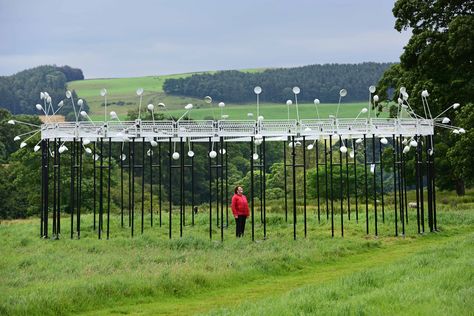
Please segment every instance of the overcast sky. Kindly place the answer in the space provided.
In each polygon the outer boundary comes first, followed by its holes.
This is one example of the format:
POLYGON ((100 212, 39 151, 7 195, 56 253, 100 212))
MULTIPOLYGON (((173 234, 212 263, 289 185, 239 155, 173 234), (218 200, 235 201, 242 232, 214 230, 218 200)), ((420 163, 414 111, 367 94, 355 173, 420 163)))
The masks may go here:
POLYGON ((355 63, 367 61, 386 62, 396 62, 409 38, 409 32, 399 33, 393 28, 395 19, 392 14, 393 1, 387 0, 273 0, 240 0, 236 1, 214 0, 75 0, 0 0, 0 75, 10 75, 24 69, 44 64, 68 65, 82 69, 86 78, 123 77, 168 74, 198 71, 268 67, 284 67, 328 63, 355 63))

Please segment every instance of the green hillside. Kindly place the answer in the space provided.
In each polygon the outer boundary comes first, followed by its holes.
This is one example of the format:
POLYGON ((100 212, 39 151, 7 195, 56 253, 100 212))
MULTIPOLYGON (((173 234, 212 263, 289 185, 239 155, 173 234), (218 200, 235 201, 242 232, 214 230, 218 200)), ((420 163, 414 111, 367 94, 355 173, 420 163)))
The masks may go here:
MULTIPOLYGON (((161 102, 165 104, 169 111, 165 115, 181 116, 184 112, 184 106, 189 103, 193 104, 194 108, 190 114, 191 119, 220 118, 222 110, 217 107, 218 102, 226 100, 214 100, 212 107, 200 99, 167 95, 163 90, 163 84, 166 79, 188 77, 196 73, 184 73, 171 75, 128 78, 94 79, 68 82, 68 88, 76 90, 79 95, 87 100, 90 108, 90 116, 97 120, 103 119, 104 113, 104 98, 100 96, 100 90, 105 87, 108 91, 107 102, 107 112, 115 111, 121 119, 125 119, 128 111, 132 109, 138 109, 139 98, 136 94, 136 88, 144 88, 142 104, 142 109, 146 109, 147 104, 152 103, 156 105, 161 102)), ((253 113, 256 120, 256 102, 249 104, 226 103, 222 114, 229 115, 229 119, 248 119, 248 113, 253 113)), ((285 104, 266 103, 263 97, 259 113, 268 119, 287 119, 289 110, 285 104)), ((367 107, 368 103, 342 103, 339 115, 341 117, 355 117, 363 107, 367 107)), ((314 104, 299 104, 300 118, 316 118, 316 110, 314 104)), ((320 104, 318 109, 321 117, 326 117, 331 114, 335 114, 337 104, 320 104)), ((290 108, 290 118, 296 118, 296 108, 293 104, 290 108)), ((265 69, 247 69, 243 72, 260 72, 265 69)), ((288 98, 293 97, 289 94, 288 98)))

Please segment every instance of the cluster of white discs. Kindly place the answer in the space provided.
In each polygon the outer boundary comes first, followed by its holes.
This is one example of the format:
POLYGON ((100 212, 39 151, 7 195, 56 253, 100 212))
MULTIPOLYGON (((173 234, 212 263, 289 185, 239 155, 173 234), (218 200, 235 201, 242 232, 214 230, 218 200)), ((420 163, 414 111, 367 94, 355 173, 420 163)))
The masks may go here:
MULTIPOLYGON (((460 103, 454 103, 439 115, 433 118, 428 106, 429 93, 426 89, 421 92, 424 110, 427 117, 425 118, 415 113, 408 102, 409 96, 405 87, 401 87, 399 90, 397 118, 401 118, 404 113, 412 118, 419 119, 419 118, 432 120, 434 126, 450 129, 455 134, 463 134, 467 131, 462 128, 451 126, 451 121, 447 116, 440 116, 450 109, 456 109, 460 107, 460 103)), ((46 92, 40 92, 40 99, 44 102, 35 105, 36 109, 44 114, 46 123, 50 123, 51 116, 56 114, 64 105, 64 100, 69 100, 74 111, 77 126, 80 117, 88 120, 95 126, 94 122, 83 108, 85 102, 80 98, 75 105, 73 94, 69 90, 65 92, 66 99, 59 102, 55 110, 51 96, 46 92)), ((375 110, 380 98, 376 93, 376 86, 369 86, 369 107, 363 107, 354 120, 367 113, 369 118, 371 117, 370 108, 375 110)), ((346 139, 352 140, 352 135, 341 135, 337 132, 332 135, 341 139, 340 153, 348 154, 352 159, 355 155, 356 146, 363 142, 363 138, 357 138, 352 150, 348 149, 345 144, 346 139)), ((21 142, 19 148, 27 147, 27 141, 41 131, 41 126, 9 119, 8 123, 13 125, 17 123, 24 124, 38 128, 38 130, 15 136, 14 141, 22 140, 22 136, 31 135, 21 142)), ((298 96, 302 90, 296 86, 291 89, 294 95, 294 101, 290 99, 285 102, 288 109, 288 119, 289 121, 290 106, 295 105, 297 116, 297 124, 300 124, 298 108, 298 96)), ((412 147, 417 147, 418 143, 414 136, 402 140, 404 154, 408 153, 412 147)), ((257 124, 262 124, 264 118, 259 111, 259 97, 263 90, 260 86, 255 86, 254 91, 257 98, 257 124)), ((339 94, 339 101, 336 114, 328 116, 336 122, 341 101, 348 93, 346 89, 340 89, 339 94)), ((253 136, 254 146, 260 146, 263 142, 263 135, 257 131, 253 136)), ((108 121, 107 116, 107 91, 105 88, 100 90, 100 95, 105 98, 105 105, 104 122, 108 121)), ((82 144, 86 154, 91 155, 92 151, 88 146, 91 142, 88 138, 82 138, 82 144)), ((138 117, 140 121, 142 99, 145 89, 139 88, 135 92, 140 99, 138 117)), ((184 106, 185 113, 176 121, 171 117, 174 122, 178 122, 184 117, 190 113, 193 108, 193 104, 188 104, 184 106)), ((221 112, 221 119, 226 120, 230 115, 223 114, 225 103, 220 101, 217 105, 221 112)), ((382 145, 387 145, 390 141, 383 135, 375 135, 382 145)), ((122 137, 122 144, 131 140, 126 133, 119 132, 116 136, 122 137)), ((316 97, 313 102, 318 119, 320 119, 318 107, 321 101, 316 97)), ((146 108, 150 112, 154 123, 155 105, 150 103, 146 108)), ((289 148, 301 146, 300 138, 288 143, 289 148)), ((109 115, 111 120, 120 122, 119 117, 115 111, 110 111, 109 115)), ((208 155, 212 159, 217 158, 218 152, 213 149, 214 141, 208 155)), ((58 149, 59 154, 68 150, 63 140, 58 149)), ((158 146, 158 142, 150 137, 147 141, 152 148, 158 146)), ((181 157, 179 152, 175 149, 171 155, 172 159, 177 160, 181 157)), ((212 107, 212 100, 211 96, 206 96, 203 101, 212 107)), ((196 154, 191 150, 190 141, 187 157, 193 158, 196 154)), ((306 149, 311 151, 318 140, 314 140, 306 149)), ((167 111, 165 103, 158 103, 158 108, 167 111)), ((254 151, 252 159, 257 160, 261 157, 254 151)), ((41 148, 38 142, 34 147, 35 152, 41 148)), ((219 149, 219 154, 226 155, 225 149, 219 149)), ((151 148, 146 152, 149 157, 153 152, 151 148)), ((125 160, 126 154, 121 154, 120 159, 125 160)), ((253 117, 254 113, 248 113, 247 117, 253 117)), ((311 127, 305 127, 305 131, 311 131, 311 127)), ((94 159, 99 159, 99 155, 95 154, 94 159)), ((433 154, 432 149, 429 154, 433 154)))

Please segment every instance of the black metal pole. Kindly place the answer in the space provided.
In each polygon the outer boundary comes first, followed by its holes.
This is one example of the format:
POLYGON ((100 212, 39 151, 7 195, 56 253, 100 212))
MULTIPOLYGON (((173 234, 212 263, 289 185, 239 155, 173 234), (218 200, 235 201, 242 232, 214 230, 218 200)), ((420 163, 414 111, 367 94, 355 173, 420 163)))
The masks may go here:
POLYGON ((369 234, 369 221, 368 202, 368 181, 367 162, 367 151, 366 134, 364 134, 363 143, 364 141, 364 163, 365 183, 365 194, 366 214, 366 234, 369 234))
POLYGON ((111 197, 111 166, 112 146, 112 140, 109 136, 108 142, 109 140, 108 149, 108 186, 107 191, 108 189, 107 196, 107 230, 106 235, 107 233, 107 239, 109 239, 110 235, 110 217, 111 197))
POLYGON ((283 161, 284 167, 284 196, 285 214, 285 222, 288 222, 288 209, 287 190, 287 172, 286 165, 287 167, 286 155, 287 157, 286 150, 286 141, 284 141, 283 144, 283 153, 284 163, 283 161))
POLYGON ((358 191, 357 172, 357 165, 356 148, 355 143, 356 142, 352 141, 352 145, 354 153, 353 163, 354 171, 354 183, 355 201, 356 219, 356 223, 358 223, 358 191))
POLYGON ((329 191, 328 184, 328 161, 327 157, 328 153, 327 152, 327 139, 325 139, 324 142, 324 156, 325 176, 325 196, 326 216, 328 221, 329 219, 329 200, 328 195, 329 191))
POLYGON ((221 229, 221 241, 225 240, 224 239, 224 187, 224 182, 223 178, 224 174, 223 175, 224 170, 223 166, 224 162, 224 155, 228 153, 224 153, 224 142, 223 137, 220 137, 220 147, 221 151, 220 160, 220 179, 221 183, 220 188, 220 197, 221 201, 220 205, 221 207, 220 211, 221 219, 220 223, 221 229))
POLYGON ((74 188, 75 178, 75 156, 76 144, 76 140, 74 137, 73 141, 70 155, 70 174, 71 172, 70 179, 70 204, 69 202, 71 215, 70 228, 70 238, 73 239, 74 229, 74 207, 75 197, 74 199, 75 192, 74 188))
POLYGON ((343 160, 341 148, 342 143, 342 139, 340 135, 339 137, 339 158, 340 164, 339 162, 340 190, 340 212, 341 230, 341 234, 342 238, 344 236, 344 232, 343 227, 344 229, 343 220, 343 206, 344 202, 343 197, 344 197, 343 192, 344 183, 343 182, 343 160))
MULTIPOLYGON (((266 143, 265 136, 263 136, 262 147, 263 155, 263 179, 262 177, 263 183, 263 218, 264 238, 265 240, 267 235, 266 228, 266 143)), ((227 168, 227 163, 226 166, 227 168)))
POLYGON ((306 140, 304 135, 303 137, 303 200, 304 206, 303 204, 304 228, 304 233, 305 239, 307 236, 307 200, 306 181, 306 140))
POLYGON ((415 136, 415 140, 417 141, 417 147, 415 153, 415 174, 416 182, 415 180, 416 186, 416 199, 417 219, 417 226, 418 234, 422 233, 421 232, 420 221, 420 172, 419 164, 420 165, 419 159, 421 147, 421 142, 418 136, 415 136))
POLYGON ((56 176, 57 172, 57 158, 58 154, 57 147, 57 139, 54 139, 54 143, 53 150, 54 154, 53 161, 53 220, 52 236, 54 240, 57 236, 56 235, 56 209, 57 201, 56 194, 57 180, 56 176))
POLYGON ((435 172, 435 167, 434 146, 434 135, 432 135, 431 138, 431 154, 430 152, 431 160, 431 164, 432 172, 431 176, 432 182, 432 191, 433 211, 433 217, 434 231, 438 231, 437 226, 437 219, 436 200, 436 196, 435 177, 436 173, 435 172))
POLYGON ((296 137, 292 136, 292 180, 293 200, 293 224, 294 240, 296 240, 296 223, 297 217, 296 210, 297 212, 296 205, 296 156, 295 149, 296 145, 295 142, 295 138, 296 137))
POLYGON ((134 230, 135 200, 135 194, 134 196, 135 191, 134 186, 135 188, 135 137, 133 137, 132 140, 132 147, 130 153, 130 158, 129 167, 131 175, 131 188, 130 192, 131 198, 131 235, 133 238, 134 234, 134 230))
POLYGON ((421 233, 425 233, 425 227, 424 206, 424 171, 423 150, 423 144, 421 136, 420 139, 419 146, 421 147, 419 151, 419 158, 420 162, 419 164, 420 176, 419 174, 420 180, 420 189, 419 187, 420 193, 419 192, 420 201, 420 211, 421 233))
POLYGON ((142 137, 142 150, 141 169, 142 180, 141 183, 141 234, 143 234, 144 230, 144 212, 145 186, 145 137, 142 137))
POLYGON ((162 194, 162 165, 161 142, 158 142, 158 163, 159 167, 158 172, 158 180, 159 208, 159 222, 160 228, 162 225, 162 199, 163 201, 162 194))
POLYGON ((319 142, 317 139, 315 143, 316 149, 315 157, 316 171, 316 185, 317 205, 318 223, 320 223, 320 194, 319 175, 319 142))
POLYGON ((254 241, 254 195, 255 197, 254 190, 254 161, 253 157, 254 151, 254 137, 251 137, 250 143, 251 153, 250 157, 251 185, 251 215, 252 237, 252 241, 254 241))
POLYGON ((211 240, 212 238, 212 159, 210 155, 210 154, 212 150, 212 139, 213 138, 209 137, 209 142, 208 163, 209 171, 208 169, 209 175, 209 236, 211 240))
POLYGON ((330 158, 330 186, 331 204, 331 236, 334 237, 334 205, 333 186, 333 163, 332 144, 332 135, 330 135, 329 138, 329 144, 330 148, 329 152, 330 158))
POLYGON ((182 136, 180 139, 180 158, 181 156, 180 163, 180 214, 180 237, 184 236, 183 235, 184 214, 185 211, 184 206, 185 202, 184 193, 184 144, 182 136))
POLYGON ((132 170, 135 168, 132 168, 132 156, 131 145, 132 144, 128 143, 128 155, 129 159, 128 168, 128 220, 129 224, 128 225, 131 229, 132 221, 132 194, 132 170))
MULTIPOLYGON (((351 211, 350 202, 350 188, 349 169, 349 165, 348 156, 348 152, 345 153, 346 167, 346 183, 347 187, 346 188, 347 200, 347 204, 348 220, 350 220, 351 211)), ((342 162, 341 163, 342 165, 342 162)))
POLYGON ((379 160, 380 172, 380 176, 381 198, 381 202, 382 218, 382 222, 385 223, 385 216, 384 207, 385 209, 384 200, 384 185, 383 166, 383 159, 382 144, 379 140, 379 160))
POLYGON ((96 147, 96 142, 93 142, 93 229, 96 230, 96 185, 96 154, 97 156, 96 147))
POLYGON ((83 141, 81 137, 79 145, 78 143, 79 149, 79 162, 78 179, 79 183, 78 185, 79 189, 78 192, 77 219, 76 218, 77 226, 77 235, 78 239, 80 239, 81 227, 81 213, 82 193, 82 183, 83 163, 82 159, 83 153, 83 141))
POLYGON ((49 166, 49 140, 44 139, 41 143, 42 151, 42 202, 43 202, 42 206, 41 237, 44 238, 48 238, 48 204, 49 196, 48 198, 49 166))
POLYGON ((376 164, 376 141, 374 133, 372 136, 372 159, 374 168, 373 179, 373 187, 374 207, 374 220, 375 232, 375 236, 378 236, 378 227, 377 206, 377 202, 376 181, 376 169, 377 171, 376 164))
POLYGON ((168 189, 169 205, 169 239, 173 238, 172 237, 172 140, 170 136, 169 141, 169 145, 168 149, 169 153, 168 155, 169 161, 168 186, 169 185, 168 189))
MULTIPOLYGON (((58 178, 57 183, 57 211, 56 213, 57 219, 56 226, 57 224, 56 232, 57 236, 56 236, 59 240, 60 234, 60 215, 61 195, 61 155, 58 147, 58 159, 57 166, 58 170, 57 174, 58 178)), ((61 141, 61 139, 59 139, 59 144, 61 141)))
POLYGON ((120 162, 120 172, 121 192, 121 226, 123 229, 124 223, 124 188, 123 184, 124 176, 124 160, 122 159, 124 152, 123 153, 123 148, 124 147, 120 146, 120 158, 119 156, 120 162))
MULTIPOLYGON (((191 157, 191 200, 192 208, 191 206, 192 221, 192 225, 193 227, 195 223, 194 221, 194 217, 195 211, 194 213, 195 203, 195 193, 194 174, 194 157, 195 156, 191 157)), ((191 145, 191 150, 194 151, 194 146, 192 142, 191 145)))
POLYGON ((402 225, 402 236, 405 236, 405 228, 404 213, 403 192, 403 188, 404 176, 402 172, 403 168, 403 150, 402 135, 400 135, 399 140, 400 144, 400 149, 398 153, 399 155, 398 173, 399 175, 399 198, 400 214, 400 218, 402 225))
POLYGON ((150 227, 153 227, 153 158, 154 154, 152 149, 150 149, 149 161, 150 173, 150 179, 149 177, 150 185, 150 227))
POLYGON ((44 174, 44 163, 45 165, 44 158, 44 144, 45 140, 43 138, 41 141, 41 169, 41 184, 40 197, 41 201, 40 208, 40 238, 42 238, 44 234, 43 232, 44 220, 44 194, 45 190, 44 187, 45 183, 44 178, 43 172, 44 174))
POLYGON ((230 226, 229 225, 229 214, 228 209, 229 203, 229 199, 228 178, 228 155, 229 157, 228 148, 228 144, 226 141, 225 145, 225 149, 226 153, 225 158, 225 188, 226 212, 226 227, 230 226))
POLYGON ((427 182, 428 204, 428 220, 430 231, 431 232, 435 231, 434 230, 433 217, 433 209, 432 204, 433 200, 432 193, 432 168, 430 151, 432 146, 431 141, 431 139, 428 135, 427 138, 426 154, 427 160, 427 182))
POLYGON ((216 187, 215 185, 216 209, 216 227, 219 228, 220 226, 219 220, 220 214, 219 209, 220 211, 219 202, 220 195, 219 192, 219 175, 220 177, 219 168, 219 155, 220 147, 219 149, 220 143, 216 141, 215 146, 216 146, 215 150, 218 154, 218 156, 216 156, 216 160, 214 165, 215 171, 215 176, 216 182, 215 180, 216 187))
POLYGON ((399 144, 398 146, 398 141, 395 136, 395 134, 392 135, 393 151, 393 169, 394 189, 394 215, 395 221, 394 219, 395 229, 395 236, 398 236, 398 228, 397 207, 397 159, 398 155, 397 155, 399 144))
POLYGON ((100 188, 99 193, 99 220, 98 237, 100 240, 102 236, 103 224, 103 138, 101 138, 100 141, 100 159, 99 180, 99 184, 100 188))

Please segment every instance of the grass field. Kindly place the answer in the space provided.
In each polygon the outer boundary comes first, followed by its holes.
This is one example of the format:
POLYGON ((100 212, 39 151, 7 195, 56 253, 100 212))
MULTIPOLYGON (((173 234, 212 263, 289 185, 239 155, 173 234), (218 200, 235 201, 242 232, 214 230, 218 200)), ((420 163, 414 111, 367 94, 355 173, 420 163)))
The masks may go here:
MULTIPOLYGON (((179 118, 184 112, 184 106, 190 102, 196 107, 190 114, 192 119, 216 118, 220 120, 221 112, 216 104, 222 100, 215 100, 213 109, 201 99, 171 96, 164 93, 163 86, 164 81, 169 78, 181 78, 189 76, 194 73, 183 74, 129 78, 103 79, 93 79, 69 82, 68 88, 76 90, 79 95, 87 100, 90 107, 90 117, 95 120, 102 120, 104 116, 103 97, 100 96, 100 90, 105 87, 108 91, 107 112, 114 111, 119 115, 120 119, 124 119, 130 109, 138 109, 139 100, 135 92, 137 88, 144 88, 142 104, 142 109, 146 110, 146 105, 151 103, 156 105, 161 102, 165 104, 169 110, 168 114, 179 118)), ((256 104, 226 104, 223 114, 229 115, 229 119, 248 119, 247 113, 254 113, 253 119, 257 118, 256 104)), ((268 103, 262 102, 259 113, 268 119, 284 119, 288 118, 287 106, 283 104, 268 103)), ((367 103, 342 103, 340 110, 339 117, 355 117, 363 107, 367 107, 367 103)), ((314 104, 299 104, 299 113, 301 118, 316 118, 316 110, 314 104)), ((319 108, 320 116, 325 119, 331 114, 335 114, 337 104, 321 104, 319 108)), ((291 106, 290 111, 290 117, 296 119, 296 106, 291 106)), ((256 72, 264 69, 248 69, 241 71, 256 72)))
MULTIPOLYGON (((202 208, 196 219, 196 225, 184 227, 183 237, 179 238, 178 213, 173 214, 173 240, 168 240, 168 213, 163 214, 163 226, 145 227, 144 235, 138 234, 132 239, 128 228, 119 228, 119 215, 112 216, 111 240, 97 240, 97 235, 92 230, 92 215, 84 215, 82 237, 78 240, 69 240, 69 219, 63 216, 63 238, 59 240, 43 240, 38 237, 39 220, 35 219, 1 222, 0 227, 0 315, 52 315, 73 314, 106 315, 128 314, 135 315, 177 315, 196 314, 227 315, 394 314, 471 315, 474 308, 474 221, 473 192, 462 199, 439 191, 438 218, 440 232, 416 235, 416 215, 411 210, 406 237, 393 237, 393 214, 387 206, 385 224, 379 225, 380 237, 365 236, 365 216, 360 213, 358 224, 344 216, 345 236, 340 238, 340 216, 335 216, 336 236, 331 238, 329 221, 323 215, 321 223, 316 221, 314 205, 308 209, 308 238, 303 238, 302 216, 298 217, 298 241, 292 241, 293 226, 291 220, 286 224, 279 202, 269 202, 268 239, 263 241, 263 229, 260 221, 256 222, 256 242, 250 241, 250 222, 243 239, 237 240, 233 237, 234 224, 224 231, 225 242, 220 242, 220 230, 214 226, 214 238, 210 242, 208 234, 208 214, 202 208)), ((372 234, 374 219, 372 214, 369 220, 372 234)))

